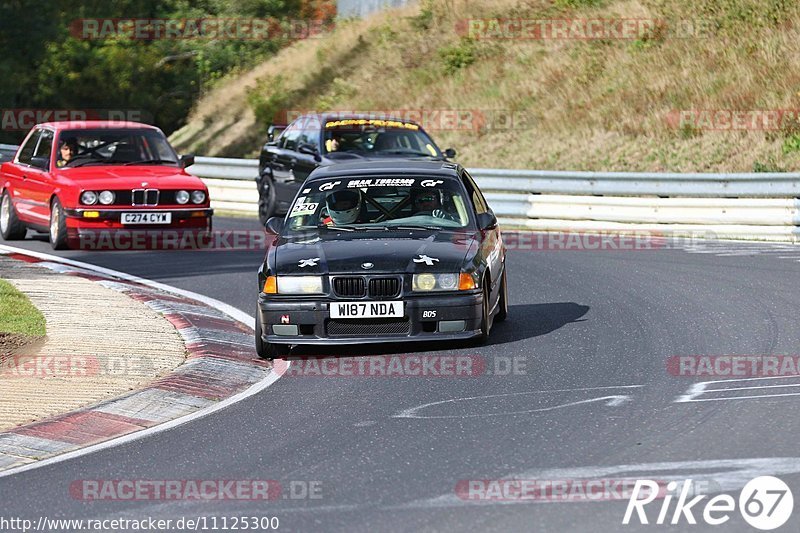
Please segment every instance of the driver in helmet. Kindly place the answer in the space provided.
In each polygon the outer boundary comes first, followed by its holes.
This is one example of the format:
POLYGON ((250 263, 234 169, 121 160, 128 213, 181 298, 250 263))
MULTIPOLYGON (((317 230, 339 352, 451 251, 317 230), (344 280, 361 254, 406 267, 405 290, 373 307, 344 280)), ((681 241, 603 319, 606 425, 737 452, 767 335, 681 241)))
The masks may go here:
POLYGON ((432 188, 424 189, 413 189, 411 194, 413 215, 417 216, 421 215, 450 220, 455 220, 455 217, 451 214, 443 207, 440 195, 440 191, 432 188))
POLYGON ((328 216, 323 219, 323 223, 330 226, 343 225, 358 223, 363 216, 363 210, 364 204, 360 190, 349 189, 332 192, 326 196, 326 204, 328 212, 328 216))

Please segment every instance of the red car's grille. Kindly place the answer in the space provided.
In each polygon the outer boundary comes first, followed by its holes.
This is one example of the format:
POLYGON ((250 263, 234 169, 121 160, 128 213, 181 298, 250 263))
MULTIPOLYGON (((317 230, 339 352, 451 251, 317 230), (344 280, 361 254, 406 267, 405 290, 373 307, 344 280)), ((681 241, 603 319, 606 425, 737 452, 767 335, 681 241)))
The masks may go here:
POLYGON ((155 189, 134 189, 132 192, 132 200, 131 205, 136 206, 156 206, 159 202, 159 190, 155 189))

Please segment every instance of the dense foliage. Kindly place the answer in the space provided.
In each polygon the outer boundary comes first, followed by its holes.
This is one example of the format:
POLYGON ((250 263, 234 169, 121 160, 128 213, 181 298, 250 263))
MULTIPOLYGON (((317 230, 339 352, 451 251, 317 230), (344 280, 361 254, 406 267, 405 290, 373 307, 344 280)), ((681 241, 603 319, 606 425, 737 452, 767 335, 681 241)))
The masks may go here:
POLYGON ((8 121, 19 117, 20 110, 109 110, 130 111, 129 116, 139 115, 169 132, 183 124, 192 105, 201 93, 227 72, 247 67, 268 56, 297 37, 297 32, 270 31, 267 38, 221 38, 139 39, 117 34, 106 34, 101 38, 88 38, 81 31, 83 19, 156 19, 161 20, 232 19, 258 18, 285 21, 332 19, 335 10, 330 0, 116 0, 4 0, 0 5, 0 89, 0 107, 7 122, 0 129, 0 142, 18 142, 25 132, 15 130, 8 121))

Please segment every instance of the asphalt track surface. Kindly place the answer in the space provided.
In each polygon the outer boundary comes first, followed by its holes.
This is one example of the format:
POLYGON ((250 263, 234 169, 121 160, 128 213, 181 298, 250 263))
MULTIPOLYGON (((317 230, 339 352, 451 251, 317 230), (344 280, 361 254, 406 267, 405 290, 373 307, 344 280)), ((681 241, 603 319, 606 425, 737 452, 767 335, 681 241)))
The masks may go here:
MULTIPOLYGON (((509 321, 496 325, 488 346, 403 345, 311 352, 321 354, 477 355, 493 371, 516 359, 517 373, 463 377, 341 377, 285 376, 263 392, 205 418, 119 447, 0 479, 1 516, 29 518, 148 518, 278 516, 285 531, 498 531, 751 530, 736 510, 724 526, 621 526, 627 501, 579 502, 471 502, 458 497, 456 487, 465 480, 509 478, 545 479, 706 477, 724 488, 742 467, 746 478, 775 473, 800 496, 799 397, 787 395, 799 391, 800 379, 733 383, 744 390, 718 394, 702 393, 694 399, 737 398, 714 401, 679 402, 693 384, 714 378, 677 377, 667 372, 667 358, 678 355, 797 354, 800 343, 800 252, 761 253, 762 246, 709 243, 710 253, 689 253, 681 248, 640 251, 510 251, 508 257, 509 321), (280 481, 287 497, 290 483, 318 482, 320 499, 281 497, 274 501, 79 501, 70 496, 70 482, 87 479, 207 480, 267 479, 280 481)), ((263 252, 65 252, 59 255, 140 276, 213 297, 252 314, 256 299, 256 274, 263 252)), ((256 221, 216 218, 215 229, 260 229, 256 221)), ((45 240, 30 240, 7 244, 50 253, 45 240)), ((781 530, 800 529, 799 510, 781 530)), ((647 507, 650 521, 655 521, 660 503, 647 507)))

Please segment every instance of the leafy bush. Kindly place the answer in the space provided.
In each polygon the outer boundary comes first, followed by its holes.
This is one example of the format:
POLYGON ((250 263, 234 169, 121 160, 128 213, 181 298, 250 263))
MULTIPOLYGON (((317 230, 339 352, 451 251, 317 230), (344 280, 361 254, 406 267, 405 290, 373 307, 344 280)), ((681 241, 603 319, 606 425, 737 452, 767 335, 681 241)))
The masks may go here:
POLYGON ((773 157, 769 157, 766 162, 756 161, 753 164, 753 172, 759 173, 780 172, 784 172, 787 170, 782 167, 775 161, 773 157))
POLYGON ((474 63, 477 57, 474 41, 470 38, 464 37, 456 44, 444 47, 439 50, 439 54, 443 62, 445 73, 452 74, 474 63))

